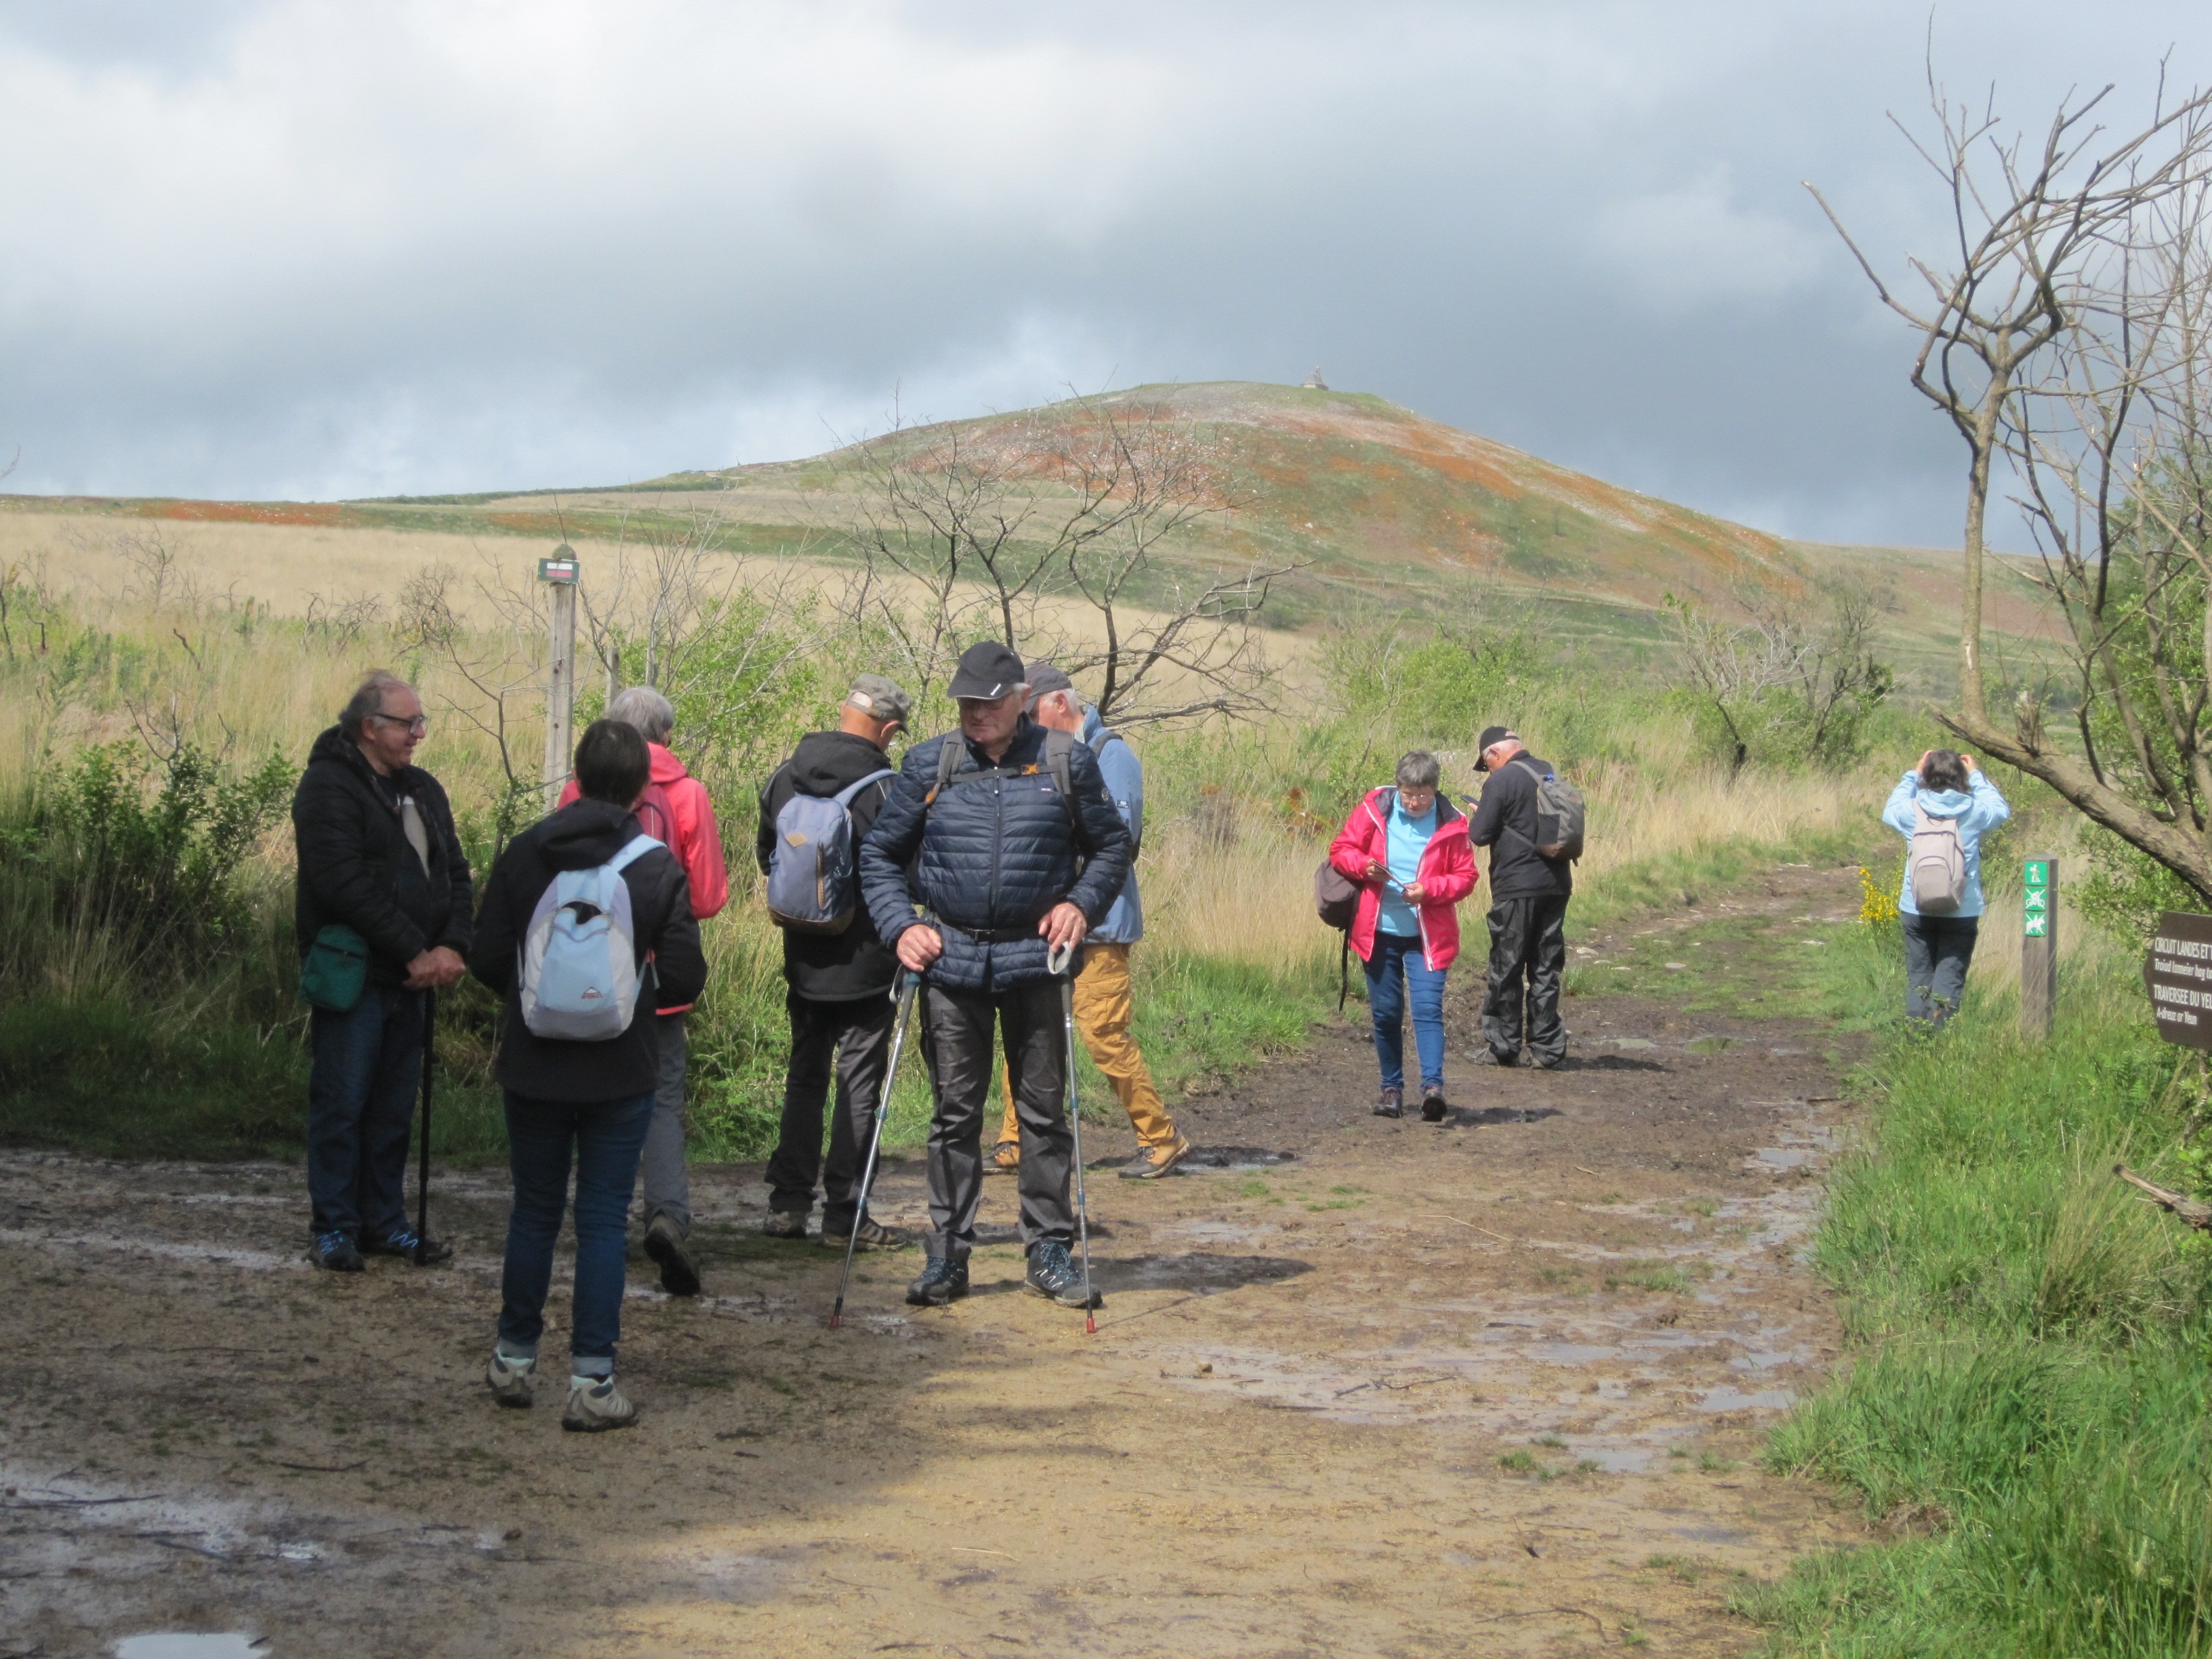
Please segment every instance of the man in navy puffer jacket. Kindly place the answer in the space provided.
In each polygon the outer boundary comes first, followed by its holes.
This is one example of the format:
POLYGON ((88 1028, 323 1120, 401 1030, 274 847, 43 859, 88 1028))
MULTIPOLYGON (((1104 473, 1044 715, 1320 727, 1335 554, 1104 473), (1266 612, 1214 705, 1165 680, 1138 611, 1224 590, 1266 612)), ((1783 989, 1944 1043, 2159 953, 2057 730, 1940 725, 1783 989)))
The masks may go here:
POLYGON ((1047 966, 1051 950, 1077 945, 1114 902, 1131 869, 1128 835, 1088 747, 1071 746, 1066 771, 1072 801, 1063 800, 1046 753, 1048 731, 1026 716, 1023 664, 1010 647, 988 641, 965 652, 949 689, 959 705, 961 730, 909 749, 898 782, 859 851, 860 884, 876 930, 908 969, 925 975, 921 1036, 937 1099, 927 1157, 932 1223, 926 1268, 908 1292, 909 1304, 939 1306, 965 1292, 982 1176, 981 1131, 994 1060, 994 1026, 1002 1027, 1025 1147, 1020 1168, 1021 1228, 1029 1256, 1028 1288, 1068 1306, 1084 1306, 1085 1292, 1070 1258, 1072 1134, 1065 1115, 1066 1055, 1059 982, 1047 966), (956 772, 939 791, 942 745, 963 745, 956 772))

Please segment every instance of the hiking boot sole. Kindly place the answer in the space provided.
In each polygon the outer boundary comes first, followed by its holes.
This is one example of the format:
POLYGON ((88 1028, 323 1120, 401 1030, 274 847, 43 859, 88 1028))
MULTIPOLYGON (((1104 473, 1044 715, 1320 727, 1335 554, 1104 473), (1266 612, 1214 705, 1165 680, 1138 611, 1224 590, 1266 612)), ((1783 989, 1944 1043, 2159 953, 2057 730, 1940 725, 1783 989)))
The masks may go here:
POLYGON ((562 1423, 563 1431, 577 1433, 596 1433, 630 1428, 637 1425, 641 1419, 640 1414, 634 1410, 629 1415, 614 1418, 574 1418, 564 1414, 562 1423))
POLYGON ((1103 1296, 1094 1288, 1086 1298, 1079 1284, 1065 1292, 1054 1292, 1024 1279, 1024 1289, 1029 1293, 1050 1301, 1058 1305, 1077 1310, 1097 1310, 1103 1307, 1103 1296))
POLYGON ((905 1298, 907 1305, 917 1307, 947 1307, 952 1301, 963 1298, 969 1293, 967 1287, 947 1285, 941 1290, 922 1291, 909 1289, 905 1298))
POLYGON ((701 1292, 702 1282, 697 1268, 681 1243, 667 1235, 648 1231, 643 1243, 644 1253, 659 1267, 661 1287, 669 1296, 696 1297, 701 1292))

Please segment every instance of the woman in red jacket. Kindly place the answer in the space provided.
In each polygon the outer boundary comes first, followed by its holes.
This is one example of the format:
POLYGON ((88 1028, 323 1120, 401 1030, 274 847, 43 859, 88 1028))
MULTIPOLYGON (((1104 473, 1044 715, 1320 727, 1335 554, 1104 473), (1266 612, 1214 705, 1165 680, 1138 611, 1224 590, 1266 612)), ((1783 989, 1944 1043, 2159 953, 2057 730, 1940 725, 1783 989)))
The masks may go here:
POLYGON ((1472 892, 1479 878, 1463 814, 1439 794, 1440 763, 1429 750, 1413 750, 1399 761, 1395 787, 1374 789, 1353 811, 1331 847, 1330 861, 1340 872, 1364 887, 1350 941, 1364 964, 1382 1082, 1376 1115, 1400 1118, 1404 1100, 1403 1025, 1409 990, 1422 1085, 1424 1120, 1436 1123, 1446 1117, 1443 997, 1447 969, 1460 949, 1456 906, 1472 892))

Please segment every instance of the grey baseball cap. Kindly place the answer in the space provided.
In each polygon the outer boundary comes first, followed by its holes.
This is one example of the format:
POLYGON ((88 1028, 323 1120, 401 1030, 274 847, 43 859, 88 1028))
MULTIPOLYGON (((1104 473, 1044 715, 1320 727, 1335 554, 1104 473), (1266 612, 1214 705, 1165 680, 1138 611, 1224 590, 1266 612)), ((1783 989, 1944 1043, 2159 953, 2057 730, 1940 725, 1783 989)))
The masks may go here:
POLYGON ((1074 687, 1069 676, 1055 665, 1047 663, 1030 662, 1027 669, 1027 681, 1033 701, 1060 691, 1074 692, 1074 687))
POLYGON ((912 708, 912 699, 907 692, 888 677, 872 673, 857 675, 846 698, 848 703, 879 720, 908 721, 912 708))

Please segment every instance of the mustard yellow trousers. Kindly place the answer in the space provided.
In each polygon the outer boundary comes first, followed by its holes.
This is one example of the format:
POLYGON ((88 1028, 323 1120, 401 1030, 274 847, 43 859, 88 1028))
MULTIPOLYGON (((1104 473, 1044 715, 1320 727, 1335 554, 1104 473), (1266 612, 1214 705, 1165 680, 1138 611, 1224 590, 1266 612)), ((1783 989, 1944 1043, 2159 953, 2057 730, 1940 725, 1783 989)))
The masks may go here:
MULTIPOLYGON (((1077 1030, 1093 1063, 1106 1075, 1129 1117, 1141 1145, 1148 1148, 1174 1145, 1177 1132, 1131 1031, 1133 1002, 1128 945, 1093 943, 1084 946, 1084 963, 1073 984, 1073 1006, 1077 1030)), ((1012 1097, 1002 1071, 1001 1089, 1007 1103, 1000 1136, 1001 1144, 1018 1141, 1019 1133, 1012 1097)))

